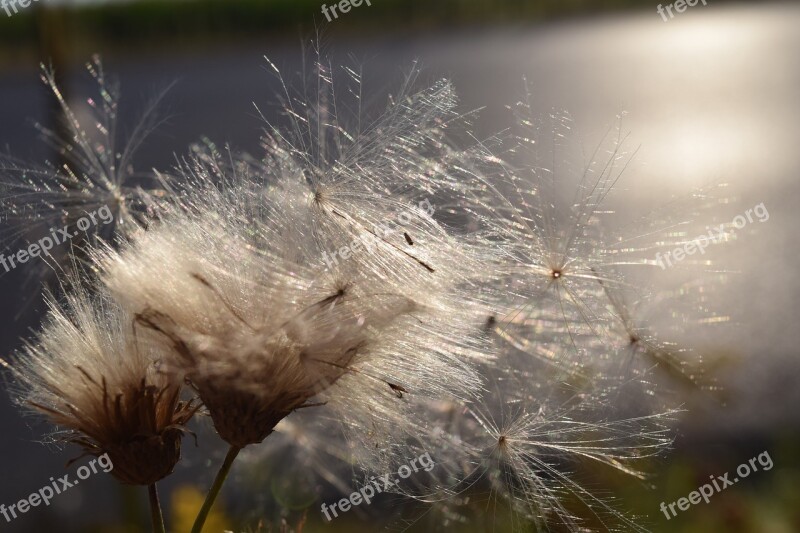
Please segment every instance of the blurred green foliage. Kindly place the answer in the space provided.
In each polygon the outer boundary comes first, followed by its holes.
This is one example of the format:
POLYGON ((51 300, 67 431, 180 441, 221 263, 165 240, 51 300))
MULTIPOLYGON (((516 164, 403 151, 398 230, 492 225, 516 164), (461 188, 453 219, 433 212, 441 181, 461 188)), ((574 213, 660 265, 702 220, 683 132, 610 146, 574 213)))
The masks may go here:
MULTIPOLYGON (((758 443, 746 439, 723 442, 712 441, 696 442, 674 451, 664 459, 649 459, 637 466, 653 475, 638 480, 607 466, 590 461, 572 465, 573 476, 595 495, 625 513, 640 525, 655 533, 794 533, 800 530, 800 443, 796 434, 787 434, 773 441, 758 443), (753 471, 746 479, 711 496, 708 504, 701 502, 667 520, 660 510, 660 502, 674 502, 707 483, 710 475, 716 476, 735 472, 737 466, 767 450, 773 462, 772 469, 753 471)), ((281 515, 285 512, 290 526, 302 521, 302 533, 333 532, 364 533, 385 529, 417 533, 448 532, 467 533, 520 531, 534 533, 536 528, 517 512, 513 512, 496 493, 490 493, 485 485, 479 483, 452 499, 452 505, 402 505, 399 499, 384 497, 376 500, 369 518, 350 512, 327 524, 323 519, 317 501, 304 510, 274 509, 254 519, 240 521, 242 529, 261 520, 266 526, 279 524, 281 515)), ((593 516, 576 495, 562 494, 564 508, 584 518, 582 525, 592 531, 606 531, 616 520, 601 513, 593 516)), ((267 475, 260 479, 261 475, 252 475, 243 488, 248 492, 268 494, 273 503, 277 497, 267 475)), ((548 530, 552 533, 566 533, 567 528, 553 521, 548 530)), ((271 467, 265 465, 251 470, 250 474, 269 472, 271 467)), ((262 532, 271 531, 266 527, 242 530, 262 532)))
POLYGON ((0 54, 7 57, 23 51, 35 50, 40 34, 53 31, 39 19, 56 14, 71 43, 78 45, 77 53, 85 53, 98 46, 187 45, 201 43, 209 37, 238 38, 289 35, 294 38, 300 33, 324 27, 326 31, 377 31, 439 27, 449 28, 460 25, 533 21, 563 16, 587 15, 628 8, 652 9, 654 4, 648 0, 373 0, 371 6, 362 5, 328 24, 321 12, 322 4, 334 5, 332 0, 141 0, 139 1, 53 6, 40 2, 10 17, 0 10, 0 54))

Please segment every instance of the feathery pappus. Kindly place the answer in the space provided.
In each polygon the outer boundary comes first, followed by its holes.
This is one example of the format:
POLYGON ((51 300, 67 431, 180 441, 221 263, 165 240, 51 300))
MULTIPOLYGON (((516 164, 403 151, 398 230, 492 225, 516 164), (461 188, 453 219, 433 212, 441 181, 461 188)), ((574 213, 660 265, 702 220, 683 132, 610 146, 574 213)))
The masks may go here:
POLYGON ((55 435, 56 440, 79 445, 87 455, 108 454, 114 466, 113 475, 126 484, 151 485, 169 475, 179 460, 181 439, 187 430, 186 426, 198 407, 195 401, 181 399, 181 385, 169 379, 156 366, 162 355, 159 347, 149 339, 135 334, 131 317, 106 295, 90 295, 78 284, 74 284, 65 306, 49 300, 50 311, 38 336, 19 353, 11 367, 16 383, 16 398, 19 405, 46 418, 60 430, 55 435))
MULTIPOLYGON (((362 73, 352 67, 336 68, 318 52, 310 83, 296 94, 270 61, 280 81, 286 122, 267 121, 258 157, 208 143, 194 145, 174 168, 153 172, 154 191, 135 185, 129 155, 117 158, 112 128, 94 145, 75 124, 74 165, 48 176, 49 186, 28 180, 29 204, 82 206, 98 194, 116 200, 117 215, 129 225, 114 238, 91 242, 89 259, 98 280, 68 290, 66 312, 55 304, 39 338, 16 359, 13 373, 26 392, 20 397, 72 432, 69 437, 92 454, 113 450, 131 431, 178 453, 181 434, 197 408, 210 417, 218 435, 230 448, 192 530, 199 532, 237 457, 248 468, 263 468, 266 461, 280 462, 283 469, 308 469, 330 489, 344 494, 352 482, 394 470, 414 456, 429 452, 437 467, 387 491, 410 502, 435 505, 449 526, 459 527, 476 501, 509 511, 511 530, 645 529, 577 475, 587 462, 641 479, 637 465, 670 445, 666 425, 675 411, 655 401, 635 416, 618 416, 614 403, 631 375, 654 397, 662 392, 651 379, 654 369, 696 383, 690 352, 657 340, 630 296, 637 284, 624 268, 654 265, 645 255, 676 240, 657 241, 676 224, 660 221, 650 245, 604 227, 606 201, 629 162, 619 125, 589 157, 577 150, 570 116, 556 111, 544 119, 532 118, 529 102, 517 106, 518 134, 479 141, 471 129, 472 112, 460 112, 455 87, 446 79, 419 90, 416 66, 376 119, 365 111, 362 73), (58 187, 67 174, 77 187, 58 187), (621 371, 634 358, 632 374, 621 371)), ((151 485, 171 472, 180 455, 174 452, 152 469, 131 469, 121 480, 151 485)), ((102 116, 115 117, 116 97, 103 91, 102 116)))

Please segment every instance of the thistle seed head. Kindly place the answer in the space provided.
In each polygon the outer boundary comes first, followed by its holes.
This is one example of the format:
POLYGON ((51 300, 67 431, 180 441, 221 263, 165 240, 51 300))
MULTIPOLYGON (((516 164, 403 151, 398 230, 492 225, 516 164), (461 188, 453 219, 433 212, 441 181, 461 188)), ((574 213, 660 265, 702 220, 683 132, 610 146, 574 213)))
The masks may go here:
POLYGON ((44 416, 61 430, 56 438, 81 446, 86 454, 97 456, 107 453, 114 466, 112 474, 126 484, 151 484, 169 475, 180 458, 180 445, 185 426, 195 411, 195 404, 180 400, 181 386, 156 370, 156 361, 161 355, 156 347, 146 339, 135 337, 132 318, 104 296, 91 297, 79 286, 63 307, 50 300, 50 310, 46 323, 36 339, 25 347, 11 368, 16 382, 16 399, 19 404, 44 416))

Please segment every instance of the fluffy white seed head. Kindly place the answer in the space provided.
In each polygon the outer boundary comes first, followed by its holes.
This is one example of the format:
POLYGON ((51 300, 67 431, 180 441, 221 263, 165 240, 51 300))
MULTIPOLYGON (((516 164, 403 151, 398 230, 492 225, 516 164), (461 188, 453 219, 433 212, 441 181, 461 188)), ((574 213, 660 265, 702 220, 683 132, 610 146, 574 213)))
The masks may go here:
POLYGON ((16 383, 18 404, 46 417, 60 429, 59 439, 78 444, 90 455, 108 454, 114 465, 113 474, 123 482, 131 484, 151 484, 169 474, 180 458, 180 443, 184 426, 194 413, 194 405, 180 400, 181 387, 157 369, 156 364, 162 355, 158 347, 146 338, 134 334, 133 319, 106 296, 92 297, 78 287, 63 307, 50 300, 50 311, 42 330, 33 342, 28 343, 16 359, 12 368, 16 383))

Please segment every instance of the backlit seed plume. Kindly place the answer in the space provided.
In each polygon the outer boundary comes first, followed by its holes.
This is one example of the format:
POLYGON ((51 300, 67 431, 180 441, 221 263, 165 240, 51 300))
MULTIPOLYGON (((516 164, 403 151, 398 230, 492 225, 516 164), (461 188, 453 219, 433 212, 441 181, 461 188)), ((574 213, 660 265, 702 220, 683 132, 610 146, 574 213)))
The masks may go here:
POLYGON ((98 237, 110 242, 132 230, 142 221, 148 206, 147 199, 161 197, 163 191, 156 177, 150 173, 137 172, 132 164, 134 156, 145 140, 162 122, 157 116, 156 109, 165 93, 161 93, 148 104, 128 136, 122 140, 118 127, 119 90, 116 83, 107 79, 101 61, 96 57, 85 66, 98 87, 96 96, 87 98, 84 114, 68 103, 55 81, 55 73, 42 65, 42 80, 51 90, 58 103, 65 132, 61 133, 37 124, 45 142, 55 150, 57 160, 43 165, 32 165, 15 157, 0 156, 0 210, 4 227, 0 233, 0 246, 10 246, 20 243, 32 243, 43 237, 50 237, 61 227, 69 227, 70 240, 54 247, 39 266, 43 277, 53 265, 68 266, 71 262, 69 255, 82 245, 95 243, 98 237), (109 211, 110 220, 97 221, 85 231, 76 229, 76 221, 102 210, 109 211))
MULTIPOLYGON (((500 528, 505 531, 547 531, 558 528, 568 531, 646 531, 637 518, 620 509, 598 484, 600 479, 592 476, 599 469, 631 476, 633 481, 644 476, 639 469, 646 466, 648 459, 664 452, 670 444, 666 423, 674 414, 669 412, 629 417, 614 415, 610 411, 604 387, 577 388, 550 381, 546 376, 491 370, 485 395, 467 404, 455 404, 436 413, 435 420, 441 432, 437 447, 429 450, 437 460, 437 467, 428 480, 421 480, 422 487, 406 494, 439 507, 456 505, 447 513, 452 516, 459 511, 458 500, 469 501, 483 513, 493 517, 484 524, 487 529, 500 528)), ((470 515, 470 508, 461 506, 468 524, 480 524, 483 517, 470 515)))
MULTIPOLYGON (((126 223, 146 217, 114 242, 96 244, 91 256, 104 296, 90 298, 79 289, 66 311, 54 306, 44 332, 17 362, 15 372, 23 390, 20 401, 47 414, 89 453, 109 452, 116 466, 172 449, 146 467, 121 469, 126 482, 152 481, 172 470, 182 429, 194 406, 179 400, 179 383, 191 388, 230 450, 195 526, 197 532, 240 450, 266 440, 263 454, 243 454, 248 471, 265 457, 281 464, 270 471, 271 484, 304 468, 310 471, 296 493, 307 500, 319 484, 347 496, 351 478, 390 472, 427 452, 436 465, 386 492, 437 505, 439 517, 456 528, 470 521, 460 503, 482 499, 512 511, 509 524, 486 517, 475 526, 498 530, 644 530, 582 478, 593 467, 640 477, 639 460, 656 455, 669 444, 664 425, 674 413, 660 401, 638 402, 632 415, 618 408, 633 382, 638 393, 654 398, 661 392, 654 374, 698 384, 694 351, 673 349, 673 331, 648 321, 634 269, 654 271, 656 251, 686 242, 692 233, 683 213, 636 224, 629 233, 607 222, 615 217, 608 198, 630 161, 619 123, 591 154, 582 152, 570 118, 560 111, 535 119, 527 102, 515 107, 520 129, 510 138, 477 139, 448 79, 417 91, 415 68, 378 116, 365 113, 362 75, 355 68, 335 68, 317 52, 310 82, 293 92, 272 63, 283 90, 284 121, 266 122, 261 154, 253 156, 207 142, 196 146, 170 171, 153 173, 162 193, 138 188, 127 156, 105 151, 114 133, 100 121, 101 142, 95 145, 72 119, 74 137, 63 155, 74 165, 31 177, 22 188, 36 194, 17 196, 16 217, 44 210, 51 217, 80 216, 89 201, 117 201, 115 214, 126 223)), ((718 317, 684 285, 689 302, 681 323, 718 317)), ((114 118, 117 99, 104 92, 102 115, 114 118)))
MULTIPOLYGON (((561 168, 546 168, 545 161, 566 156, 552 143, 518 146, 517 151, 535 149, 539 163, 520 169, 491 155, 484 145, 460 151, 449 144, 448 127, 466 123, 455 111, 455 93, 448 82, 394 99, 385 117, 372 130, 349 125, 339 110, 348 108, 334 97, 332 69, 318 61, 321 95, 314 99, 285 95, 292 130, 270 127, 264 143, 268 154, 261 162, 237 161, 232 166, 212 150, 187 166, 190 183, 223 183, 226 191, 233 176, 252 185, 250 201, 261 210, 250 232, 264 237, 252 249, 277 250, 286 239, 294 245, 286 255, 303 265, 316 265, 324 251, 324 273, 351 287, 379 284, 370 292, 407 295, 415 309, 397 320, 401 327, 371 328, 362 363, 317 397, 329 402, 321 415, 344 423, 349 438, 374 457, 365 462, 365 452, 353 450, 354 458, 379 472, 390 471, 413 454, 410 450, 441 450, 442 461, 453 461, 437 494, 444 494, 479 472, 504 494, 523 521, 533 521, 540 529, 556 523, 578 531, 582 523, 574 513, 606 515, 610 521, 632 527, 634 522, 574 479, 570 468, 575 460, 586 459, 635 475, 628 463, 661 450, 668 442, 659 423, 661 414, 629 418, 612 417, 607 400, 612 391, 603 372, 608 368, 609 325, 616 319, 606 293, 606 286, 628 286, 624 277, 616 271, 615 242, 600 225, 603 204, 627 160, 621 153, 622 136, 612 136, 608 159, 594 154, 588 164, 568 174, 578 192, 572 205, 551 204, 561 168), (477 390, 464 387, 460 398, 443 385, 443 376, 453 384, 459 358, 479 365, 486 375, 500 375, 505 398, 479 409, 469 402, 477 390), (580 373, 593 395, 520 384, 548 379, 565 382, 563 370, 580 373), (491 438, 498 444, 505 431, 519 447, 505 476, 506 460, 487 453, 491 438), (408 204, 424 193, 434 216, 414 210, 403 220, 400 216, 408 204), (484 413, 503 409, 505 402, 519 409, 494 428, 484 413), (400 231, 386 235, 374 231, 377 223, 401 220, 400 231), (436 405, 468 406, 453 409, 446 424, 436 405), (530 352, 549 363, 544 369, 518 353, 530 352), (450 363, 437 372, 427 366, 448 354, 450 363), (564 499, 582 499, 581 511, 568 510, 564 499), (457 421, 472 417, 463 433, 457 421), (391 391, 404 402, 391 402, 391 391), (363 243, 350 255, 353 242, 363 243)), ((538 126, 561 141, 569 122, 554 114, 554 122, 538 126)), ((200 203, 216 204, 217 200, 191 200, 192 212, 205 212, 200 203)), ((361 77, 348 70, 357 86, 361 77)), ((135 285, 131 279, 116 289, 135 285)))
MULTIPOLYGON (((620 151, 624 136, 618 131, 611 136, 609 155, 600 158, 601 147, 587 157, 578 149, 570 117, 557 112, 541 118, 531 116, 528 104, 520 104, 519 120, 522 131, 514 155, 522 161, 508 177, 505 195, 511 207, 506 216, 509 224, 498 228, 498 233, 506 235, 512 260, 507 266, 509 287, 524 300, 518 310, 503 319, 508 325, 502 329, 517 344, 525 344, 525 338, 516 338, 520 322, 532 317, 542 327, 553 325, 563 333, 563 341, 571 345, 573 357, 582 365, 586 354, 578 340, 599 335, 598 326, 610 319, 598 269, 605 266, 610 271, 613 261, 609 256, 600 224, 604 202, 627 164, 628 158, 620 151)), ((552 363, 547 354, 546 346, 533 346, 532 353, 552 363)), ((616 276, 604 282, 610 285, 625 283, 615 272, 610 272, 616 276)))
POLYGON ((489 506, 497 506, 495 499, 504 499, 519 515, 517 528, 521 529, 526 520, 531 520, 540 531, 559 524, 572 531, 580 531, 586 522, 604 530, 648 531, 615 507, 607 498, 598 496, 595 487, 582 483, 578 471, 588 463, 598 463, 631 475, 640 476, 634 465, 645 458, 660 453, 669 442, 665 435, 666 429, 659 425, 660 415, 626 419, 607 418, 591 399, 579 399, 572 404, 554 408, 534 400, 513 402, 493 412, 470 408, 468 417, 479 426, 468 452, 476 469, 466 478, 476 483, 478 479, 488 481, 490 488, 489 506))
POLYGON ((180 446, 185 426, 196 411, 193 403, 180 400, 181 386, 157 370, 156 362, 162 355, 153 344, 133 333, 133 318, 105 296, 92 297, 78 287, 63 307, 51 301, 49 315, 38 337, 22 350, 11 367, 17 388, 17 402, 23 407, 42 415, 59 428, 57 439, 79 445, 87 454, 97 456, 107 453, 113 463, 113 475, 126 484, 149 485, 169 475, 180 458, 180 446))
MULTIPOLYGON (((371 230, 374 225, 394 221, 408 208, 403 199, 427 200, 436 207, 436 219, 452 233, 461 234, 472 230, 463 223, 473 206, 467 200, 476 200, 470 187, 486 186, 478 170, 485 161, 497 159, 485 149, 488 142, 473 141, 468 130, 473 113, 462 113, 457 110, 458 100, 452 81, 443 78, 423 89, 416 89, 420 69, 415 65, 389 98, 387 107, 377 118, 366 110, 365 100, 369 97, 359 69, 345 66, 337 68, 317 51, 308 80, 302 80, 303 90, 296 92, 290 89, 277 67, 269 62, 283 88, 283 104, 289 127, 267 121, 265 140, 264 176, 296 179, 301 176, 320 209, 326 212, 325 226, 360 226, 371 230)), ((416 238, 412 231, 398 233, 384 240, 387 245, 403 249, 411 257, 416 257, 407 248, 416 238)), ((416 258, 423 266, 435 269, 435 265, 426 265, 423 258, 416 258)))
POLYGON ((415 225, 432 229, 420 234, 418 248, 442 269, 433 273, 408 256, 378 242, 364 243, 362 248, 326 264, 322 253, 335 250, 339 243, 359 241, 364 236, 352 231, 319 240, 313 229, 326 214, 319 211, 314 197, 297 184, 277 182, 283 189, 266 190, 245 180, 228 188, 201 188, 205 207, 190 199, 134 238, 120 253, 109 252, 101 261, 104 283, 132 310, 138 323, 161 334, 171 349, 164 368, 190 381, 208 410, 222 439, 238 448, 263 441, 282 419, 294 411, 323 403, 347 417, 362 417, 361 423, 401 432, 409 427, 402 414, 402 396, 464 394, 479 383, 458 349, 450 351, 445 343, 459 339, 460 323, 445 314, 451 310, 458 316, 450 290, 454 284, 445 250, 425 250, 425 243, 441 238, 434 222, 416 210, 409 211, 415 225))
MULTIPOLYGON (((519 351, 530 354, 544 364, 566 371, 604 379, 606 371, 618 372, 629 359, 621 352, 614 353, 619 327, 631 329, 630 319, 620 315, 620 301, 611 296, 637 291, 637 285, 655 273, 656 252, 681 241, 676 232, 691 234, 699 212, 716 201, 712 190, 697 192, 691 202, 676 202, 671 207, 638 219, 635 224, 620 227, 608 200, 633 158, 624 151, 626 136, 619 121, 592 152, 583 151, 569 115, 555 111, 545 116, 534 115, 527 100, 515 107, 519 131, 497 173, 496 187, 483 198, 496 197, 495 217, 484 216, 484 222, 507 253, 494 266, 494 279, 487 278, 488 284, 505 288, 497 294, 505 309, 492 326, 492 331, 519 351)), ((681 354, 663 345, 657 350, 636 351, 645 358, 658 355, 662 371, 670 367, 679 379, 690 366, 689 352, 681 354)), ((716 284, 715 272, 706 281, 716 284)), ((635 331, 629 331, 630 338, 639 340, 635 331)), ((642 349, 646 343, 643 339, 636 343, 642 349)))
MULTIPOLYGON (((104 280, 145 326, 161 333, 173 349, 167 365, 190 380, 204 402, 224 439, 238 447, 262 441, 280 420, 295 410, 325 402, 327 411, 370 449, 387 436, 414 434, 425 415, 413 412, 416 398, 466 397, 480 384, 469 362, 488 358, 471 329, 477 302, 469 291, 471 274, 482 269, 474 250, 458 241, 434 216, 437 208, 429 176, 449 168, 426 152, 441 134, 441 120, 451 115, 455 94, 447 81, 397 100, 371 128, 347 130, 346 119, 338 115, 330 78, 325 76, 316 106, 303 107, 287 93, 288 113, 294 120, 288 132, 270 126, 262 161, 230 154, 221 156, 212 145, 198 151, 175 170, 170 183, 183 184, 172 209, 121 252, 101 259, 104 280)), ((391 446, 378 446, 377 454, 391 452, 391 446)))

